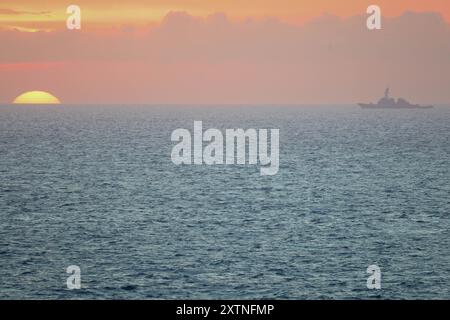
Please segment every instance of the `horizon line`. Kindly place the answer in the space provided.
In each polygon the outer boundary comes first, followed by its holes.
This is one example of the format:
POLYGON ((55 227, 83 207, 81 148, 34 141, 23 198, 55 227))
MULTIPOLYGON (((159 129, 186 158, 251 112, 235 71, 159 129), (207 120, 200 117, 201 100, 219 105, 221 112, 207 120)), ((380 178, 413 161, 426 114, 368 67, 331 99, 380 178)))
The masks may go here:
MULTIPOLYGON (((60 105, 69 106, 184 106, 188 107, 193 106, 226 106, 235 107, 244 106, 249 107, 254 106, 258 107, 259 106, 280 106, 284 107, 297 106, 338 106, 343 107, 354 106, 358 106, 358 102, 344 103, 127 103, 91 103, 93 102, 85 103, 64 103, 62 102, 58 104, 32 103, 8 103, 0 102, 0 106, 56 106, 60 105)), ((450 106, 450 102, 441 102, 439 103, 429 103, 435 106, 450 106)))

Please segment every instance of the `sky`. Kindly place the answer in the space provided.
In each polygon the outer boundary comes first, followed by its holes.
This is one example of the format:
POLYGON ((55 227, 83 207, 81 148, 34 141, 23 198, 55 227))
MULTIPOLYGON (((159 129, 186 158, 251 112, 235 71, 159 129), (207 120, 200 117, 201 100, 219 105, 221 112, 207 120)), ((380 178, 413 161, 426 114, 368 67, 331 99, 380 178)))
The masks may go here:
POLYGON ((120 1, 76 0, 18 1, 2 0, 0 7, 0 74, 3 82, 0 88, 0 103, 8 103, 21 93, 32 90, 49 91, 65 103, 116 103, 263 104, 348 103, 378 100, 388 84, 393 94, 420 103, 450 103, 450 4, 449 0, 375 0, 313 0, 138 0, 120 1), (371 4, 379 5, 382 12, 382 30, 369 31, 366 26, 366 8, 371 4), (66 30, 66 7, 76 3, 81 9, 81 30, 66 30))

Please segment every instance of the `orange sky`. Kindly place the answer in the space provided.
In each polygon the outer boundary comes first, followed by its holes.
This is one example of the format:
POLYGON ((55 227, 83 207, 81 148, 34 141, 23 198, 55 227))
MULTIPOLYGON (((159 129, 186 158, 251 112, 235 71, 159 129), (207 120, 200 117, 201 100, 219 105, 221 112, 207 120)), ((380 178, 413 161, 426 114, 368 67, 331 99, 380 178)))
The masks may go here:
POLYGON ((450 102, 450 0, 191 0, 130 0, 126 1, 74 0, 2 0, 0 7, 0 75, 7 80, 0 87, 0 103, 11 102, 17 95, 30 90, 49 91, 66 103, 342 103, 374 100, 383 93, 386 85, 391 85, 393 94, 410 98, 414 102, 450 102), (382 8, 383 30, 369 32, 366 27, 366 7, 376 3, 382 8), (66 7, 72 4, 80 5, 82 12, 82 31, 66 30, 66 7))
POLYGON ((129 0, 125 1, 111 0, 49 0, 45 1, 25 0, 2 0, 0 7, 0 20, 3 27, 10 26, 37 29, 59 28, 66 17, 65 10, 69 4, 77 4, 82 8, 83 20, 88 25, 117 26, 117 24, 136 25, 144 25, 161 20, 169 11, 184 11, 196 16, 203 16, 217 12, 222 12, 232 19, 240 19, 248 17, 260 18, 269 16, 293 23, 302 23, 325 13, 345 17, 363 14, 368 5, 377 4, 382 6, 384 16, 398 16, 406 10, 419 12, 428 11, 440 12, 450 23, 450 0, 444 0, 338 0, 232 0, 129 0))

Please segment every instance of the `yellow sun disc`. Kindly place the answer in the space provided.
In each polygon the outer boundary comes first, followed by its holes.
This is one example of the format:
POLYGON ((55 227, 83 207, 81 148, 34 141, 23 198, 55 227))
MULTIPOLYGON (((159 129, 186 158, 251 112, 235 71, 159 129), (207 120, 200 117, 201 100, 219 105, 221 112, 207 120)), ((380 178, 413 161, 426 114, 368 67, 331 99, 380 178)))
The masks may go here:
POLYGON ((60 104, 60 100, 51 94, 43 91, 30 91, 22 94, 15 98, 13 102, 15 104, 60 104))

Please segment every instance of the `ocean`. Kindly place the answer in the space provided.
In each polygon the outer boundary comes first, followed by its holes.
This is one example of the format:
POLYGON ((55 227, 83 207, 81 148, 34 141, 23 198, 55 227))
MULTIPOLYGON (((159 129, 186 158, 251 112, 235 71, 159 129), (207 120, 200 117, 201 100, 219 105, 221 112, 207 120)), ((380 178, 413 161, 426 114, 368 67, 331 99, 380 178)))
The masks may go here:
POLYGON ((41 106, 1 105, 0 110, 0 299, 393 299, 450 299, 450 108, 443 106, 428 110, 363 110, 355 106, 121 106, 75 105, 41 106), (256 165, 173 165, 171 134, 177 127, 192 130, 194 120, 202 120, 204 128, 269 128, 280 128, 280 165, 277 175, 261 176, 256 165), (367 289, 367 267, 375 264, 381 269, 381 290, 367 289), (69 290, 66 285, 70 264, 81 268, 81 290, 69 290))

